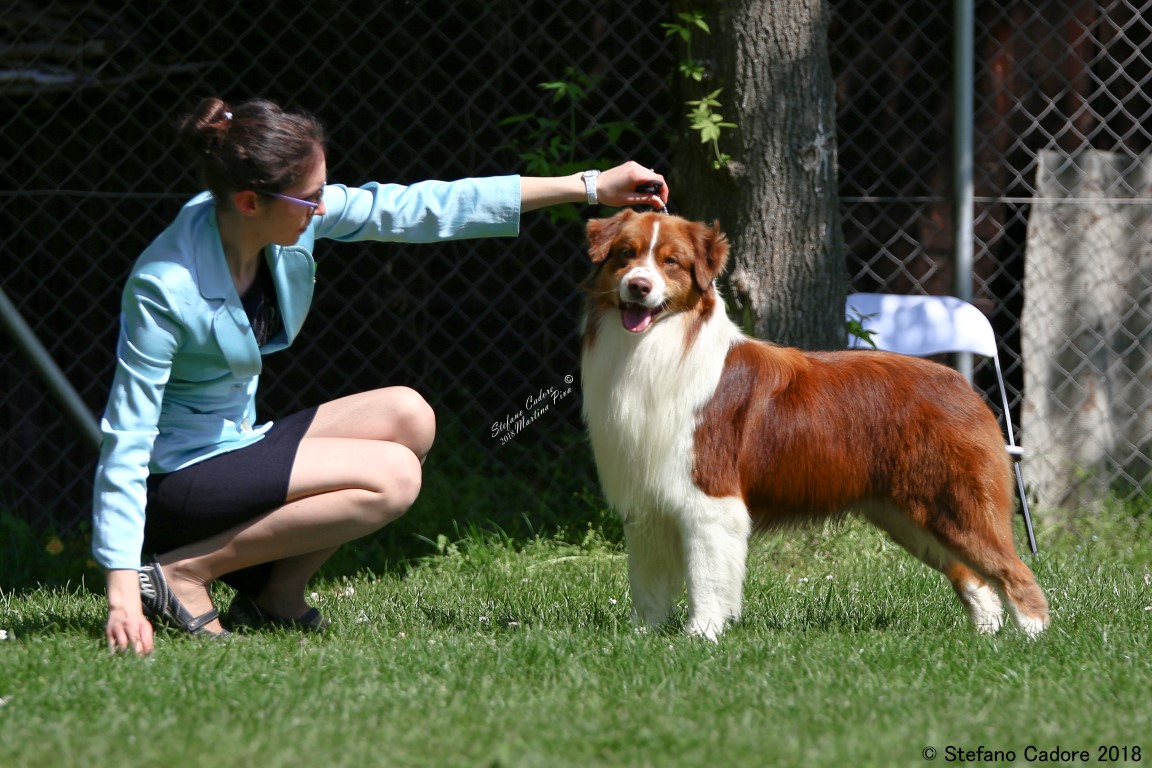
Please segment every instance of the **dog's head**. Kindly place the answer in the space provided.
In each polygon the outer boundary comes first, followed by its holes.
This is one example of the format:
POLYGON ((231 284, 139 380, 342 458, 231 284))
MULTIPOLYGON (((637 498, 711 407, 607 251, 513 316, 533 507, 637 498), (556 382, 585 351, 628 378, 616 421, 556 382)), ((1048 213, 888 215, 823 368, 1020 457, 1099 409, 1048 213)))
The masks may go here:
POLYGON ((593 308, 619 310, 624 328, 633 333, 642 333, 663 317, 682 312, 708 310, 716 300, 713 281, 723 270, 727 260, 728 243, 717 222, 710 226, 678 217, 655 213, 639 213, 626 209, 610 218, 590 220, 587 225, 588 252, 595 269, 583 284, 593 308))

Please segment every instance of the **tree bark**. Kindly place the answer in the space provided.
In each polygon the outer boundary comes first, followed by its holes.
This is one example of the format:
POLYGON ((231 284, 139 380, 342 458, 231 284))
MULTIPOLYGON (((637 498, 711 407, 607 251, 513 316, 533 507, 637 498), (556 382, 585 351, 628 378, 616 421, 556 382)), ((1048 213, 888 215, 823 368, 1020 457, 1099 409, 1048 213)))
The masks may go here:
MULTIPOLYGON (((692 31, 691 56, 705 65, 705 77, 699 82, 675 74, 680 105, 721 89, 719 114, 739 127, 722 131, 719 148, 732 158, 719 169, 713 169, 713 151, 683 117, 674 144, 673 190, 680 214, 693 218, 719 221, 732 243, 732 258, 725 286, 735 318, 755 336, 783 344, 814 348, 843 348, 846 340, 843 303, 848 283, 838 202, 835 92, 827 46, 830 9, 824 0, 710 0, 699 2, 676 0, 676 12, 701 11, 712 32, 692 31)), ((684 59, 688 53, 680 43, 677 58, 684 59)))
POLYGON ((1152 336, 1152 222, 1145 204, 1145 192, 1152 184, 1152 157, 1084 149, 1071 155, 1058 151, 1039 152, 1035 201, 1029 219, 1022 342, 1025 365, 1022 442, 1026 449, 1023 470, 1041 516, 1052 517, 1059 508, 1069 513, 1096 507, 1111 495, 1127 499, 1152 486, 1152 353, 1147 342, 1152 336))

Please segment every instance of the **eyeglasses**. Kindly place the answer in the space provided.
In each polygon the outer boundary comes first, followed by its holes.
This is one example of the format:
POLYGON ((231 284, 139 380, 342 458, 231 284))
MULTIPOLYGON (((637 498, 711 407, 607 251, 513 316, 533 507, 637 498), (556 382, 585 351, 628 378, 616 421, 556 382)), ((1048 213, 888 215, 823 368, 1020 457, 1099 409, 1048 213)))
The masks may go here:
POLYGON ((310 199, 301 199, 279 193, 271 192, 261 192, 263 194, 283 200, 305 206, 309 209, 309 213, 315 213, 321 204, 323 193, 323 187, 310 199))

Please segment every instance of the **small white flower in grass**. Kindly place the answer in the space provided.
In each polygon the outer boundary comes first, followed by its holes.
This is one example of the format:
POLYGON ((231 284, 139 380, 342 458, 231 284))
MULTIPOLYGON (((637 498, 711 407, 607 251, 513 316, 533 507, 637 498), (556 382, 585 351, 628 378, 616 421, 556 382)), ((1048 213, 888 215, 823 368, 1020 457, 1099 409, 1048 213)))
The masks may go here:
POLYGON ((10 698, 6 697, 0 697, 0 707, 2 707, 8 704, 10 700, 10 698))
POLYGON ((609 603, 611 606, 615 606, 618 604, 618 600, 615 598, 609 598, 609 603))
POLYGON ((361 613, 357 616, 356 621, 358 623, 369 623, 370 619, 365 613, 361 613))
POLYGON ((809 582, 809 578, 807 577, 800 577, 802 578, 798 579, 798 583, 805 584, 809 582))
POLYGON ((9 634, 7 630, 0 629, 0 641, 7 640, 9 639, 9 634))
POLYGON ((826 576, 826 580, 830 581, 834 580, 834 576, 833 574, 829 574, 826 576))
POLYGON ((489 618, 486 616, 481 616, 480 615, 479 620, 480 623, 485 625, 489 624, 489 618))
POLYGON ((342 593, 344 597, 351 597, 355 594, 355 590, 353 586, 349 584, 344 589, 342 593))
POLYGON ((320 600, 320 596, 318 592, 313 591, 310 594, 309 598, 312 603, 318 602, 320 600))
POLYGON ((1146 586, 1152 586, 1152 573, 1145 573, 1143 577, 1145 587, 1146 586))
POLYGON ((521 624, 517 621, 509 621, 508 623, 508 627, 511 628, 518 628, 521 624))

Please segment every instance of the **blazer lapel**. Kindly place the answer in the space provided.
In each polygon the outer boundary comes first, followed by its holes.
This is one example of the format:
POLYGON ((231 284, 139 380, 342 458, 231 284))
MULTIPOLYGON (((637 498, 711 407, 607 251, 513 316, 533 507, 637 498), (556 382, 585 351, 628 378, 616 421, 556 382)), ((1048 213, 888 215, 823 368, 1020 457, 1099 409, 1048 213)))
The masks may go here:
POLYGON ((212 220, 209 226, 201 228, 196 250, 196 264, 199 287, 202 295, 215 310, 212 320, 213 333, 230 369, 237 378, 248 378, 259 374, 262 367, 260 353, 227 266, 220 242, 220 235, 212 220))
POLYGON ((272 352, 291 344, 301 329, 314 295, 315 283, 315 262, 306 248, 291 246, 293 247, 274 247, 270 264, 286 338, 283 344, 267 344, 264 352, 272 352))

